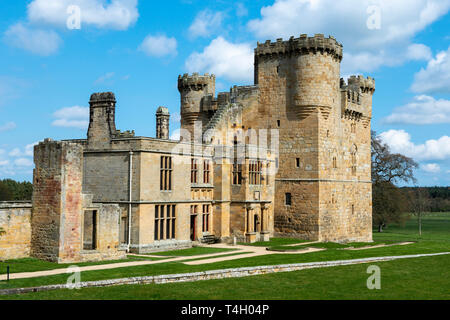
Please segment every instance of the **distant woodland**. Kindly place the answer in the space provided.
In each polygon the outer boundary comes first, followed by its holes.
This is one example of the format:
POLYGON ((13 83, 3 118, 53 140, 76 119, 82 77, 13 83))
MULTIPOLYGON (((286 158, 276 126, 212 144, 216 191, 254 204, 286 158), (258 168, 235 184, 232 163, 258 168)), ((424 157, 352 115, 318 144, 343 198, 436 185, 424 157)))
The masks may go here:
POLYGON ((22 182, 18 182, 11 179, 0 180, 0 201, 12 201, 31 200, 33 187, 32 183, 26 181, 22 182))
POLYGON ((422 194, 424 197, 425 209, 429 212, 450 212, 450 187, 407 187, 399 188, 409 197, 415 194, 422 194))

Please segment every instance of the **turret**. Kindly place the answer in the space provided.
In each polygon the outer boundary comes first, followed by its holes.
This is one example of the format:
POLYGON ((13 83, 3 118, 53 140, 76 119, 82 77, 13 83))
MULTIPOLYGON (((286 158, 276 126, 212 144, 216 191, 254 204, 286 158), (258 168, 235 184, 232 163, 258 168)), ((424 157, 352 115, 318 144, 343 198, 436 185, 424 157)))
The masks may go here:
POLYGON ((160 139, 164 139, 168 140, 169 138, 169 124, 170 114, 168 108, 161 106, 157 109, 156 116, 156 138, 160 139))
POLYGON ((369 77, 365 78, 361 75, 353 75, 348 78, 347 85, 344 79, 341 79, 340 83, 341 99, 341 114, 348 118, 362 119, 365 127, 367 127, 372 115, 372 99, 375 88, 375 79, 369 77))
POLYGON ((102 93, 95 93, 91 95, 89 103, 90 103, 90 118, 87 136, 88 136, 88 147, 91 149, 109 148, 111 140, 116 133, 115 120, 115 107, 116 101, 114 93, 110 92, 104 92, 102 93))
POLYGON ((207 74, 201 75, 195 73, 192 75, 184 74, 183 76, 179 76, 178 81, 178 87, 181 97, 181 128, 189 130, 193 137, 193 131, 195 121, 201 121, 203 125, 207 120, 206 116, 203 113, 202 103, 205 97, 214 97, 215 93, 215 76, 207 74))
POLYGON ((269 92, 275 83, 284 82, 289 85, 286 92, 286 103, 293 112, 298 114, 299 119, 306 118, 318 107, 328 113, 339 98, 340 64, 342 57, 342 45, 336 41, 334 37, 325 38, 323 34, 316 34, 313 38, 303 34, 298 38, 291 37, 287 42, 279 39, 275 42, 267 41, 263 43, 258 43, 255 52, 255 82, 259 85, 261 92, 268 91, 268 95, 277 94, 269 92))

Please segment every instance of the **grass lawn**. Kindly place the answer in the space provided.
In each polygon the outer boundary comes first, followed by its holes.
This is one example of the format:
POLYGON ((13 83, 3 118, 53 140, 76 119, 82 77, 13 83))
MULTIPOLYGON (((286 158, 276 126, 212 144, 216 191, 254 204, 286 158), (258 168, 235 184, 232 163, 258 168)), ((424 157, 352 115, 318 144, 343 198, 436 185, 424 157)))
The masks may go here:
POLYGON ((204 300, 219 299, 233 300, 252 299, 392 299, 450 299, 450 255, 428 257, 377 263, 381 271, 381 290, 369 290, 366 285, 367 278, 371 276, 367 272, 368 264, 334 267, 238 278, 202 281, 185 283, 138 285, 129 285, 100 288, 88 288, 77 290, 59 290, 3 297, 9 299, 87 299, 91 300, 104 299, 160 299, 171 300, 180 299, 193 300, 200 299, 204 300))
MULTIPOLYGON (((396 246, 356 251, 340 250, 340 245, 330 244, 324 244, 329 247, 323 251, 304 254, 273 254, 262 256, 225 261, 202 265, 186 265, 180 262, 168 262, 159 264, 104 270, 81 272, 81 281, 99 280, 137 276, 156 275, 193 272, 226 268, 308 262, 363 258, 367 257, 444 252, 450 251, 450 213, 428 214, 423 218, 422 237, 417 236, 417 219, 410 220, 403 226, 390 225, 383 233, 374 232, 374 240, 378 243, 383 243, 409 241, 415 241, 415 243, 404 246, 396 246)), ((27 287, 40 285, 65 283, 68 275, 64 274, 52 276, 26 279, 17 279, 9 282, 1 281, 0 288, 27 287)), ((295 239, 284 239, 276 238, 271 241, 269 245, 274 246, 280 246, 292 243, 301 243, 295 239)), ((40 264, 48 269, 68 267, 39 261, 31 263, 31 265, 40 264)), ((426 267, 422 278, 426 277, 425 273, 444 273, 433 269, 433 265, 426 267)), ((226 281, 252 281, 257 277, 223 280, 226 281)), ((414 265, 418 259, 406 259, 402 263, 414 265)), ((205 285, 201 281, 194 284, 197 288, 205 285)), ((182 288, 180 284, 172 284, 177 287, 182 288)), ((448 259, 444 266, 448 268, 448 259)), ((299 271, 300 275, 308 271, 299 271)), ((287 277, 295 273, 286 273, 287 277)), ((280 283, 276 285, 282 286, 287 284, 280 283)), ((352 272, 346 271, 350 277, 352 272)), ((160 254, 167 255, 168 251, 160 254)), ((236 294, 235 298, 242 297, 236 294)), ((111 288, 101 290, 113 290, 111 288)))
MULTIPOLYGON (((73 264, 60 264, 52 262, 45 261, 33 258, 23 258, 19 259, 0 261, 0 274, 6 274, 7 266, 11 267, 10 268, 10 273, 30 272, 37 271, 50 270, 54 269, 67 268, 73 264)), ((147 257, 139 257, 129 255, 126 259, 91 262, 77 263, 76 265, 80 267, 85 266, 98 265, 114 263, 126 262, 148 260, 161 260, 166 258, 164 257, 159 258, 147 257)))

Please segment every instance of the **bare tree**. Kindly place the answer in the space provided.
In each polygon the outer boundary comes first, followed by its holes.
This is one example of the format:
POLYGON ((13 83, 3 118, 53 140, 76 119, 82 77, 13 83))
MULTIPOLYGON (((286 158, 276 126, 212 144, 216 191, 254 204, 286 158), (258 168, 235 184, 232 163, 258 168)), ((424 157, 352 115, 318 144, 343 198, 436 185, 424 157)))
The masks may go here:
POLYGON ((410 211, 418 218, 419 236, 423 235, 422 234, 422 217, 423 213, 429 211, 430 207, 430 203, 428 193, 424 189, 417 187, 409 191, 409 197, 410 211))
POLYGON ((374 131, 371 132, 372 170, 372 182, 373 186, 372 190, 373 208, 373 223, 378 226, 378 231, 382 232, 384 227, 391 222, 402 223, 406 218, 405 213, 408 209, 406 197, 395 184, 399 182, 415 182, 414 173, 414 169, 419 166, 413 159, 397 153, 391 153, 389 146, 381 141, 374 131))

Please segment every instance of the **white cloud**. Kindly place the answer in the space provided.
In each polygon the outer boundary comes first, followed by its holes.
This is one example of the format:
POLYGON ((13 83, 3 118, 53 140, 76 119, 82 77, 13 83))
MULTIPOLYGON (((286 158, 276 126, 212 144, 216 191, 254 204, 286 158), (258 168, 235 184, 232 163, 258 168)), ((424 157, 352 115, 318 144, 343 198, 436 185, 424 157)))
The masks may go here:
POLYGON ((248 10, 243 3, 237 3, 236 6, 236 15, 239 17, 247 16, 248 14, 248 10))
POLYGON ((73 128, 86 129, 89 124, 89 107, 74 106, 72 107, 67 107, 60 109, 53 113, 53 117, 57 118, 52 123, 53 126, 60 127, 69 127, 73 128))
POLYGON ((431 139, 422 144, 414 144, 411 140, 411 135, 403 130, 390 130, 380 134, 381 139, 390 146, 392 152, 399 153, 411 157, 417 161, 424 160, 445 160, 450 158, 450 136, 443 136, 437 140, 431 139))
POLYGON ((103 83, 107 80, 112 78, 113 76, 114 78, 115 73, 113 72, 109 72, 99 77, 94 83, 97 84, 103 83))
POLYGON ((0 132, 2 132, 12 130, 16 128, 17 127, 15 123, 13 122, 9 122, 5 124, 0 126, 0 132))
POLYGON ((17 157, 22 155, 22 153, 19 148, 15 148, 7 154, 12 157, 17 157))
POLYGON ((419 72, 415 74, 413 83, 411 89, 415 92, 440 93, 450 93, 450 46, 446 51, 442 51, 437 54, 435 58, 431 59, 428 63, 425 69, 422 68, 419 72))
POLYGON ((81 29, 86 25, 93 26, 100 28, 120 30, 126 30, 137 21, 139 14, 137 8, 138 0, 113 0, 109 1, 101 0, 34 0, 28 6, 28 19, 33 23, 44 23, 66 28, 67 20, 71 15, 67 11, 69 6, 74 5, 80 7, 81 21, 81 29))
POLYGON ((421 44, 411 44, 407 49, 406 56, 408 59, 413 60, 430 60, 432 56, 431 50, 428 46, 421 44))
POLYGON ((180 137, 181 129, 178 129, 174 130, 172 134, 170 136, 170 140, 176 140, 174 141, 180 140, 180 137))
POLYGON ((175 38, 169 38, 164 35, 148 35, 144 40, 138 48, 149 56, 161 57, 170 55, 171 56, 177 56, 177 42, 175 38))
POLYGON ((188 30, 190 38, 203 37, 207 37, 211 35, 217 31, 221 26, 222 22, 224 18, 224 14, 221 12, 214 12, 208 9, 206 9, 200 12, 199 12, 191 25, 188 30))
POLYGON ((439 165, 435 163, 428 163, 430 164, 425 164, 421 166, 424 171, 431 173, 436 173, 440 172, 440 168, 441 169, 439 165))
POLYGON ((422 125, 429 124, 450 123, 450 100, 441 99, 437 100, 430 96, 424 95, 415 96, 411 102, 403 106, 394 109, 393 113, 385 118, 383 122, 390 123, 394 123, 415 124, 422 125))
POLYGON ((247 43, 238 43, 236 44, 229 42, 222 37, 218 37, 211 42, 201 53, 195 52, 191 54, 185 62, 185 66, 188 72, 204 72, 213 73, 219 77, 223 77, 233 81, 251 81, 253 78, 253 69, 254 55, 252 45, 247 43))
POLYGON ((33 162, 30 159, 26 158, 19 158, 14 161, 14 163, 15 165, 21 167, 28 167, 33 166, 33 162))
POLYGON ((176 123, 181 121, 181 116, 179 112, 175 112, 171 114, 171 118, 169 119, 173 122, 177 122, 176 123))
POLYGON ((4 34, 4 40, 11 45, 41 56, 48 56, 57 52, 62 41, 58 34, 53 31, 33 28, 28 27, 21 23, 18 23, 9 27, 4 34))
POLYGON ((24 155, 27 156, 33 156, 34 154, 34 146, 38 144, 39 143, 37 140, 36 142, 29 144, 25 146, 25 151, 24 155))
POLYGON ((40 142, 36 141, 25 146, 25 147, 23 151, 19 148, 17 147, 10 151, 8 154, 10 157, 32 157, 34 152, 34 146, 38 144, 40 142))
POLYGON ((298 36, 302 33, 312 34, 319 33, 333 36, 344 45, 344 52, 343 70, 347 72, 362 71, 371 71, 383 65, 397 65, 409 60, 426 59, 430 54, 426 46, 419 44, 413 44, 411 41, 416 34, 447 13, 450 8, 450 0, 381 0, 377 1, 369 0, 349 0, 345 1, 325 0, 276 0, 273 5, 261 8, 261 18, 249 21, 248 27, 261 41, 283 37, 287 39, 291 36, 298 36), (367 23, 373 13, 367 11, 370 6, 375 6, 380 9, 380 29, 369 28, 367 23), (362 64, 367 59, 370 63, 362 64))

